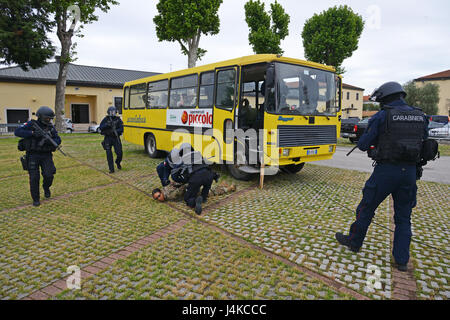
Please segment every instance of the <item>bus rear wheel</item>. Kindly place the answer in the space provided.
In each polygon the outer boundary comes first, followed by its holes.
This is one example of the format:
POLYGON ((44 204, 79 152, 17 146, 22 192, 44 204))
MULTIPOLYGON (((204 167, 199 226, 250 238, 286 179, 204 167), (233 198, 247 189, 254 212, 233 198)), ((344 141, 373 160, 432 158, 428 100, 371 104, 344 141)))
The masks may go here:
POLYGON ((156 140, 153 134, 148 134, 145 139, 145 150, 149 157, 154 158, 158 158, 162 157, 162 155, 161 151, 157 150, 157 147, 156 140))

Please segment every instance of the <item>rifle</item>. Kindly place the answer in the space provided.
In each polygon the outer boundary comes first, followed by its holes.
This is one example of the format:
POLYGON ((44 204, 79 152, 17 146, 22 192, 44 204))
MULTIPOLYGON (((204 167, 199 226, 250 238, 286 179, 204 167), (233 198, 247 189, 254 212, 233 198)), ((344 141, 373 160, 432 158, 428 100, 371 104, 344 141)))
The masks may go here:
POLYGON ((357 147, 357 145, 351 149, 347 154, 346 156, 349 156, 357 147))
POLYGON ((42 145, 43 143, 43 142, 48 141, 55 147, 55 149, 62 153, 65 156, 67 156, 62 150, 60 145, 57 144, 46 131, 41 128, 37 123, 33 121, 32 123, 33 129, 39 133, 43 138, 43 140, 42 145))
POLYGON ((118 141, 121 146, 121 141, 119 136, 116 130, 115 123, 116 122, 112 121, 112 117, 108 117, 108 123, 112 129, 114 133, 114 134, 118 141))

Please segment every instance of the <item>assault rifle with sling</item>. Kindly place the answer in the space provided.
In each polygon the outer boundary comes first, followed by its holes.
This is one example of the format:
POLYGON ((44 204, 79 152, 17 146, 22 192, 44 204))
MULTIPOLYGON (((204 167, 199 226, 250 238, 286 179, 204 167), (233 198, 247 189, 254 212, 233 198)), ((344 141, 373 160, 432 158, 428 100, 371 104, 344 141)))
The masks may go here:
POLYGON ((67 156, 62 150, 60 145, 57 144, 52 138, 49 134, 49 133, 42 129, 36 122, 32 121, 32 125, 33 129, 41 135, 43 139, 42 140, 40 143, 40 145, 42 145, 47 141, 52 144, 55 149, 65 156, 67 156))
POLYGON ((115 120, 114 122, 112 119, 112 117, 108 117, 108 124, 111 128, 114 133, 114 135, 117 139, 120 145, 121 145, 121 141, 119 136, 116 130, 115 120))

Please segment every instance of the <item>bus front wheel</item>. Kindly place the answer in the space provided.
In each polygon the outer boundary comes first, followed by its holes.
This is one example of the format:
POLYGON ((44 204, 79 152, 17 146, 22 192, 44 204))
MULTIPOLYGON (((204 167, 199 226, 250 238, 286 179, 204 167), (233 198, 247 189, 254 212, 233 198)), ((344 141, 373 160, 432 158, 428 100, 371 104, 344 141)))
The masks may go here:
POLYGON ((240 170, 239 167, 234 164, 227 164, 227 168, 229 172, 234 178, 238 180, 249 181, 254 175, 255 174, 247 173, 245 172, 240 170))
POLYGON ((157 148, 156 140, 153 134, 148 134, 145 139, 145 149, 147 154, 152 158, 157 158, 161 157, 161 153, 157 148))
POLYGON ((302 170, 303 166, 304 168, 305 163, 302 163, 298 164, 294 164, 283 166, 283 170, 291 174, 295 174, 302 170))

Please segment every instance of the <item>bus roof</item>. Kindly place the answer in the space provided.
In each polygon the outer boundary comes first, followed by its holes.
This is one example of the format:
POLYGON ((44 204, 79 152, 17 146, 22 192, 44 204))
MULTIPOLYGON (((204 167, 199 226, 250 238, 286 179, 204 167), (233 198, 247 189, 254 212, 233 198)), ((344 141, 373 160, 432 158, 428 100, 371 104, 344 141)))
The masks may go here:
POLYGON ((181 70, 167 73, 164 73, 127 82, 123 86, 127 86, 144 82, 155 81, 168 78, 172 78, 195 73, 200 73, 205 71, 227 66, 251 64, 272 61, 277 61, 296 64, 328 71, 335 72, 335 68, 333 67, 313 62, 299 59, 285 57, 273 54, 255 54, 257 55, 252 55, 223 61, 181 70))

